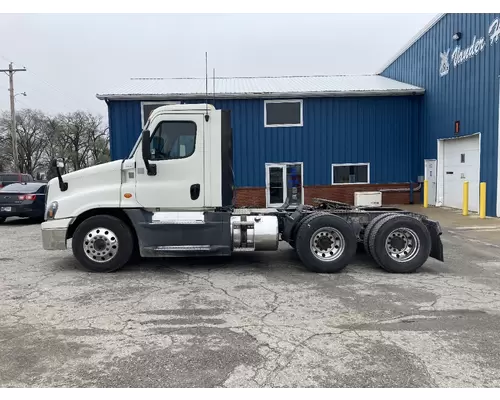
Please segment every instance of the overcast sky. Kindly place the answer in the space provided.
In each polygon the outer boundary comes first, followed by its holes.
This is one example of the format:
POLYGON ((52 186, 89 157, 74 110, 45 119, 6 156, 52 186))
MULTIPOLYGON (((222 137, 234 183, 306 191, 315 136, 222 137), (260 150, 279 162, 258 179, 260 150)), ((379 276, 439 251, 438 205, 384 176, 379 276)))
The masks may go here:
MULTIPOLYGON (((218 76, 308 75, 321 74, 364 74, 375 73, 415 34, 436 14, 204 14, 155 14, 0 14, 0 68, 8 68, 8 61, 13 61, 16 67, 26 67, 28 71, 15 74, 15 93, 26 92, 28 97, 16 96, 18 108, 38 108, 50 113, 65 112, 83 108, 107 116, 105 102, 96 99, 96 94, 127 81, 131 77, 203 77, 205 73, 204 52, 209 52, 209 70, 215 67, 218 76)), ((0 77, 0 110, 9 110, 8 79, 3 73, 0 77)))

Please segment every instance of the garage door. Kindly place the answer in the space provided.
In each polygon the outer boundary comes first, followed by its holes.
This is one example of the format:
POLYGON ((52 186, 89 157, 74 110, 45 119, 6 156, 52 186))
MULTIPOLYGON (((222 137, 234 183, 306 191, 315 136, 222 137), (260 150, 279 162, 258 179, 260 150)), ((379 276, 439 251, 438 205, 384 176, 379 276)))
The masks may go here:
POLYGON ((460 138, 443 141, 444 151, 444 157, 443 161, 444 167, 444 181, 443 202, 445 206, 456 208, 462 208, 463 190, 463 183, 465 180, 469 181, 469 211, 479 212, 479 172, 480 162, 479 151, 480 147, 479 142, 479 135, 475 135, 468 137, 460 138))

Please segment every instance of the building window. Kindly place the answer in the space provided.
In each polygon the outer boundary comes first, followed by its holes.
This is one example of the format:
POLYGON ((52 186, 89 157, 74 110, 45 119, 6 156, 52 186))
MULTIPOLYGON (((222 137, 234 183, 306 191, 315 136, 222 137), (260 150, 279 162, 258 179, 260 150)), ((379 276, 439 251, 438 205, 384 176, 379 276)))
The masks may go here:
POLYGON ((142 124, 144 127, 152 111, 161 106, 168 105, 176 104, 180 104, 180 102, 176 102, 172 101, 168 102, 157 102, 151 101, 153 102, 141 102, 141 116, 142 124))
POLYGON ((356 164, 332 164, 332 184, 365 184, 370 183, 370 172, 369 163, 358 163, 356 164))
POLYGON ((156 128, 151 139, 151 159, 156 161, 186 158, 192 155, 195 149, 196 135, 196 124, 191 121, 162 121, 156 128))
POLYGON ((264 102, 264 117, 265 127, 299 127, 303 126, 303 100, 268 100, 264 102))

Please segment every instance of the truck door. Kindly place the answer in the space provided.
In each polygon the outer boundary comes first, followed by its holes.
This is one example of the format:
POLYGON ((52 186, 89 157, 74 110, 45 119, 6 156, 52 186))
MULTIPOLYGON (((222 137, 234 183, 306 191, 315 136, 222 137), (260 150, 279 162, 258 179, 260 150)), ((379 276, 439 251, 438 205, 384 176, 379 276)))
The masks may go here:
POLYGON ((151 140, 151 157, 150 164, 156 165, 156 175, 148 175, 140 150, 136 152, 136 201, 145 208, 178 209, 194 209, 201 208, 205 205, 204 190, 204 125, 203 114, 196 115, 178 114, 158 114, 150 124, 151 140))

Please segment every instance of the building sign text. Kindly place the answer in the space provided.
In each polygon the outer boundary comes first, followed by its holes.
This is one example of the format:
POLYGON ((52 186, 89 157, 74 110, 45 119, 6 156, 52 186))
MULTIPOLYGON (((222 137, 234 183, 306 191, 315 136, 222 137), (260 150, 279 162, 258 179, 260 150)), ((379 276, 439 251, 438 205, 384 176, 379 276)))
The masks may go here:
MULTIPOLYGON (((474 35, 472 42, 467 47, 463 48, 459 45, 456 46, 451 54, 451 59, 454 68, 464 63, 479 54, 486 48, 487 40, 485 36, 478 38, 474 35)), ((500 18, 496 18, 490 25, 488 32, 490 46, 500 41, 500 18)), ((450 47, 444 52, 440 52, 440 60, 439 75, 442 77, 448 74, 450 69, 450 47)))

